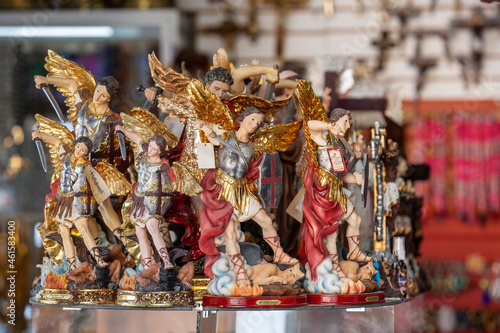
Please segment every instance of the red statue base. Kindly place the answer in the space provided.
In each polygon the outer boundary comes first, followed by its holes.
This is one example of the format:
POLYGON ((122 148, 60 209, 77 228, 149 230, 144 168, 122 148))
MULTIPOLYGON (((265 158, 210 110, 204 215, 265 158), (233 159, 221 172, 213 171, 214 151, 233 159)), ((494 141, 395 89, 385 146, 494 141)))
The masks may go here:
POLYGON ((208 307, 237 308, 250 308, 273 307, 277 308, 282 307, 295 307, 307 305, 307 295, 299 295, 295 296, 266 296, 244 297, 206 296, 203 297, 203 306, 208 307))
POLYGON ((385 296, 383 292, 371 292, 373 293, 351 294, 346 295, 344 294, 308 294, 307 296, 309 305, 359 305, 385 302, 385 296))

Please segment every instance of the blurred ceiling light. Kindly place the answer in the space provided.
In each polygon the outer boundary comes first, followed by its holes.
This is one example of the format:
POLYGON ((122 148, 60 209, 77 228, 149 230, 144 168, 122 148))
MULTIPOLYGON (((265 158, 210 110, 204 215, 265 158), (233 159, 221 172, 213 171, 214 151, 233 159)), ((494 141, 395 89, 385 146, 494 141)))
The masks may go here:
POLYGON ((13 155, 12 155, 9 161, 9 167, 16 171, 16 173, 20 170, 21 170, 23 164, 23 160, 19 155, 15 154, 13 155))
POLYGON ((324 15, 329 18, 334 16, 335 11, 334 0, 323 0, 323 5, 324 15))
POLYGON ((3 143, 4 147, 7 148, 11 148, 13 146, 14 142, 13 138, 10 136, 8 136, 4 138, 3 143))
POLYGON ((114 28, 109 26, 0 26, 0 37, 13 38, 108 38, 113 36, 115 32, 114 28))
POLYGON ((15 144, 18 145, 22 144, 24 140, 24 133, 22 127, 18 125, 17 125, 12 128, 11 132, 15 144))

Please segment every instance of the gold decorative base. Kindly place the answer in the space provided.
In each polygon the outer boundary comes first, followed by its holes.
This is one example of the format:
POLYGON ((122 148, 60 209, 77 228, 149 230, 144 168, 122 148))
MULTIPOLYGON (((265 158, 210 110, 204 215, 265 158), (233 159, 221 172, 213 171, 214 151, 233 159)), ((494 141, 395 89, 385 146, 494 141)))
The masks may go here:
POLYGON ((197 277, 192 279, 192 288, 194 295, 194 300, 197 301, 201 301, 203 300, 203 296, 208 295, 208 293, 207 288, 210 281, 210 278, 206 277, 197 277))
POLYGON ((115 304, 117 291, 113 289, 89 289, 75 290, 57 289, 43 288, 40 292, 40 298, 37 300, 41 303, 46 304, 75 305, 82 305, 115 304))
POLYGON ((137 307, 187 307, 194 306, 193 291, 175 292, 146 292, 123 290, 118 290, 116 304, 124 306, 137 307))

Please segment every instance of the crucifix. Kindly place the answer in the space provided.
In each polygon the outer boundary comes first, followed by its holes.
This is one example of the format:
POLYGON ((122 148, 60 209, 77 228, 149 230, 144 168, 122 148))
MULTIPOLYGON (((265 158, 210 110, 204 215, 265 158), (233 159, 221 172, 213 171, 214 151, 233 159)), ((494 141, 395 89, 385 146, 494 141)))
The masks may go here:
POLYGON ((231 2, 226 0, 213 1, 222 8, 224 19, 218 26, 205 28, 200 30, 203 33, 213 33, 222 36, 225 42, 225 45, 228 50, 232 50, 237 36, 241 34, 246 34, 251 37, 252 41, 256 40, 259 30, 257 23, 256 8, 256 0, 250 0, 248 25, 244 26, 240 26, 234 21, 235 13, 235 9, 231 2))
POLYGON ((277 12, 277 23, 276 32, 277 36, 276 49, 276 57, 279 63, 280 61, 281 63, 283 54, 285 33, 285 23, 288 12, 295 7, 298 7, 306 4, 309 0, 264 0, 261 2, 274 5, 277 12))
POLYGON ((377 71, 383 70, 388 56, 388 50, 397 45, 396 42, 392 41, 390 37, 389 31, 385 30, 382 30, 380 38, 372 41, 372 45, 374 45, 378 47, 379 51, 378 60, 376 70, 377 71))
POLYGON ((410 64, 416 66, 418 70, 418 74, 417 81, 415 89, 416 95, 416 100, 419 100, 420 93, 425 83, 426 75, 427 71, 437 65, 437 59, 426 58, 422 57, 421 50, 421 45, 423 38, 425 34, 423 31, 418 31, 414 33, 416 34, 417 42, 415 52, 415 56, 410 60, 410 64))
POLYGON ((459 61, 462 67, 466 84, 468 83, 467 72, 467 66, 470 66, 474 74, 474 79, 476 83, 479 83, 482 66, 484 44, 483 33, 486 28, 496 28, 500 26, 500 18, 498 15, 494 18, 486 18, 481 7, 475 7, 471 17, 467 19, 456 19, 451 22, 452 27, 461 28, 467 28, 472 30, 472 38, 471 53, 469 57, 459 57, 459 61))
POLYGON ((406 34, 406 27, 409 19, 417 16, 420 14, 420 10, 414 7, 412 1, 408 1, 410 2, 405 6, 391 2, 387 3, 388 8, 386 9, 388 13, 392 14, 397 16, 400 22, 400 41, 404 41, 406 34))

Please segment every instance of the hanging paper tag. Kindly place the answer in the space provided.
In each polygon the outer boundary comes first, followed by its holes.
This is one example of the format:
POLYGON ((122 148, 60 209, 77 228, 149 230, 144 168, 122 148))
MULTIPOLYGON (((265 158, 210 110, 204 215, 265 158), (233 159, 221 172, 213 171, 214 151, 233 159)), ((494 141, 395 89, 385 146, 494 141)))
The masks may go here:
POLYGON ((333 171, 336 172, 344 172, 346 171, 346 167, 343 159, 341 150, 338 146, 337 148, 329 148, 327 149, 330 159, 333 171))
POLYGON ((303 217, 303 212, 302 208, 305 194, 305 189, 303 186, 300 191, 297 194, 289 205, 286 210, 287 215, 288 214, 301 223, 302 223, 303 217))
POLYGON ((99 205, 112 195, 106 183, 100 174, 92 167, 87 165, 84 170, 84 173, 91 188, 94 197, 99 205))
POLYGON ((215 168, 215 162, 214 145, 210 143, 197 143, 198 166, 199 168, 206 169, 210 169, 215 168))

